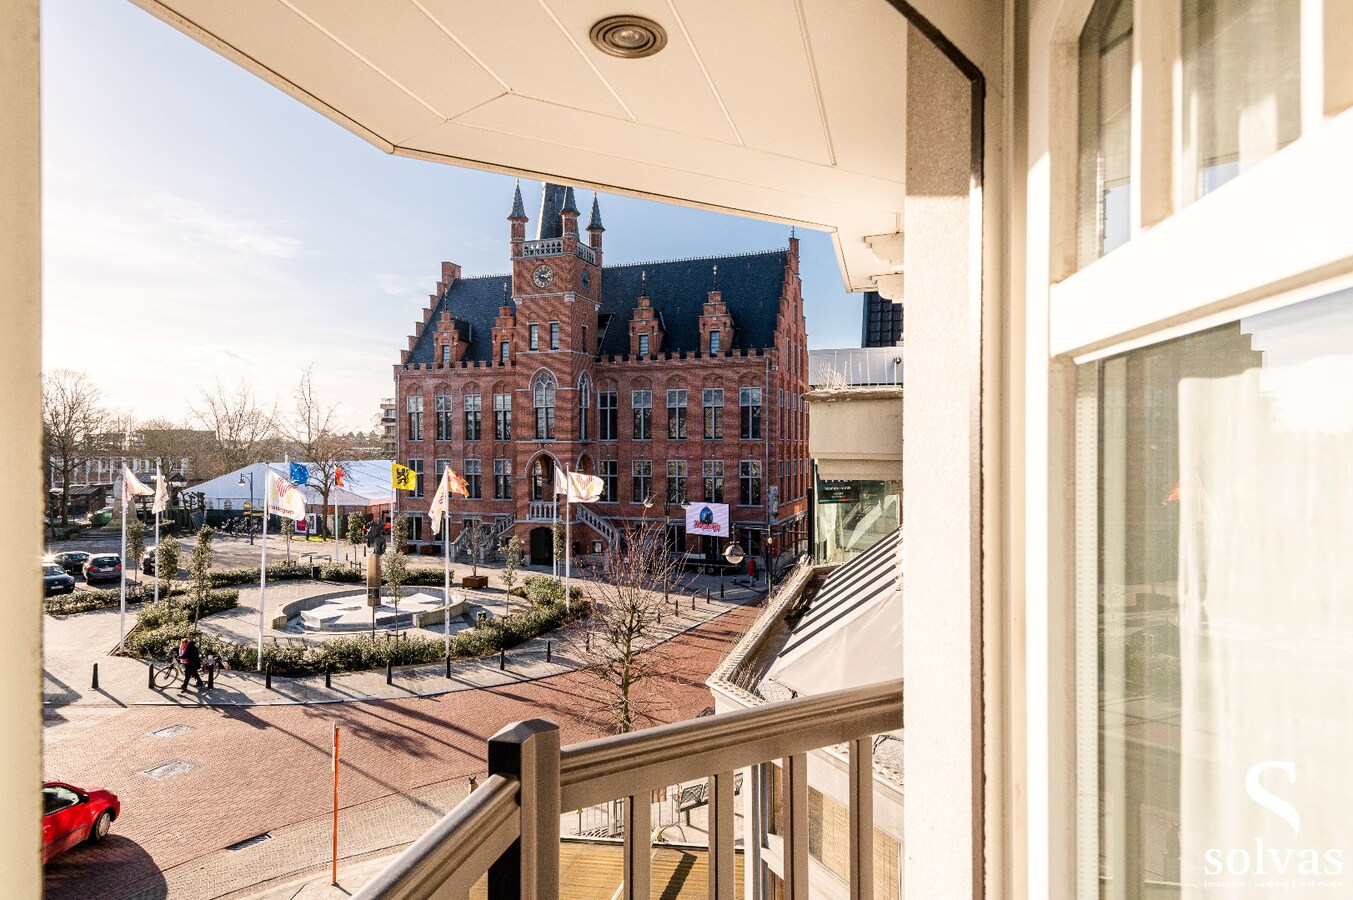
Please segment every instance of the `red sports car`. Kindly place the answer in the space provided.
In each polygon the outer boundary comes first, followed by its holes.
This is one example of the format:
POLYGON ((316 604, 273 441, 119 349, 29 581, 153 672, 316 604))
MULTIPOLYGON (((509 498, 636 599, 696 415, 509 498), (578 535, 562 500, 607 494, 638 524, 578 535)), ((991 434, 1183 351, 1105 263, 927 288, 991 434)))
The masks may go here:
POLYGON ((116 795, 101 788, 81 788, 58 782, 45 782, 43 788, 44 813, 43 818, 43 863, 85 841, 97 842, 106 836, 112 823, 120 813, 120 803, 116 795))

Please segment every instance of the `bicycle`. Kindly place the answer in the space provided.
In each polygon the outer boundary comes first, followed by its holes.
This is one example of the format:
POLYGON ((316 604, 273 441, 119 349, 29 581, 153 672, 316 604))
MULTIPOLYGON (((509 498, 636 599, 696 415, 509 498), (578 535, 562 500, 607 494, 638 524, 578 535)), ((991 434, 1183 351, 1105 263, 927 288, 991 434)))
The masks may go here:
POLYGON ((184 668, 176 653, 171 652, 169 664, 155 669, 154 682, 157 687, 164 688, 169 687, 184 677, 184 668))

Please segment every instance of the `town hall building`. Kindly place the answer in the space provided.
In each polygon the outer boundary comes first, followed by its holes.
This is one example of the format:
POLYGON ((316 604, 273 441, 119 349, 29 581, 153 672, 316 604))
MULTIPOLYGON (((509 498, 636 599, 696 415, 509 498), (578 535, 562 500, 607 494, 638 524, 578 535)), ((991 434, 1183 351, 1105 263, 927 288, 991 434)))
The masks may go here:
POLYGON ((575 552, 597 552, 629 522, 666 520, 673 549, 694 564, 719 561, 727 539, 685 535, 683 502, 727 502, 736 539, 761 566, 770 550, 776 557, 807 548, 807 498, 810 488, 807 409, 808 357, 797 239, 791 235, 786 250, 605 266, 601 212, 594 195, 584 241, 573 189, 547 183, 543 191, 534 239, 527 239, 527 217, 518 185, 510 216, 511 273, 464 278, 459 265, 443 261, 440 281, 395 370, 398 418, 397 459, 420 474, 418 490, 398 497, 399 514, 411 516, 414 545, 434 542, 425 513, 442 470, 447 464, 467 479, 470 498, 453 497, 451 536, 458 541, 471 519, 492 530, 495 546, 517 534, 533 564, 549 564, 553 554, 550 525, 556 516, 552 487, 556 467, 598 475, 606 485, 600 503, 570 506, 575 552))

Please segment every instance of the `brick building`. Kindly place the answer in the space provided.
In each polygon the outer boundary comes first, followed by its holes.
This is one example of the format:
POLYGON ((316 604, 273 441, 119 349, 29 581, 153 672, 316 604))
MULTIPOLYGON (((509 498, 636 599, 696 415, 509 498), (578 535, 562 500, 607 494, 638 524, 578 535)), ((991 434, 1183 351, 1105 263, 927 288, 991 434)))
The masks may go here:
POLYGON ((694 561, 718 559, 724 541, 685 537, 682 500, 727 502, 739 541, 753 554, 764 554, 768 535, 777 554, 805 546, 809 475, 806 404, 808 358, 796 238, 782 251, 604 266, 602 217, 595 197, 583 240, 573 189, 546 184, 532 241, 519 186, 509 215, 511 274, 464 278, 458 265, 443 261, 440 281, 396 368, 399 461, 422 473, 418 492, 400 494, 400 513, 412 515, 414 543, 433 541, 425 513, 442 468, 448 464, 467 478, 473 497, 452 502, 452 536, 458 540, 470 518, 492 527, 499 542, 515 532, 536 564, 551 561, 550 523, 555 516, 551 486, 556 465, 601 476, 607 485, 602 501, 587 508, 573 506, 573 540, 584 554, 600 546, 626 521, 668 518, 671 541, 694 561))

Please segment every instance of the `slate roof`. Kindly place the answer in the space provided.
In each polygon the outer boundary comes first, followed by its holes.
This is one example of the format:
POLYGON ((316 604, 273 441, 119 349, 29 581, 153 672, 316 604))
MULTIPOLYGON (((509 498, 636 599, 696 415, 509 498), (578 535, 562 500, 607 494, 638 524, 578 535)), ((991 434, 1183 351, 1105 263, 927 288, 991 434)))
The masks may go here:
MULTIPOLYGON (((600 319, 608 322, 599 351, 602 357, 629 353, 629 324, 640 293, 641 274, 646 274, 647 292, 653 308, 661 318, 666 334, 663 351, 695 353, 700 349, 699 318, 713 282, 713 268, 717 263, 719 288, 733 320, 734 333, 731 345, 725 337, 725 350, 762 349, 773 347, 788 251, 780 250, 748 254, 638 263, 603 267, 600 319)), ((434 328, 444 309, 471 326, 471 340, 463 359, 484 362, 495 359, 491 333, 510 278, 509 274, 458 279, 442 297, 407 361, 412 364, 435 363, 434 328)))

